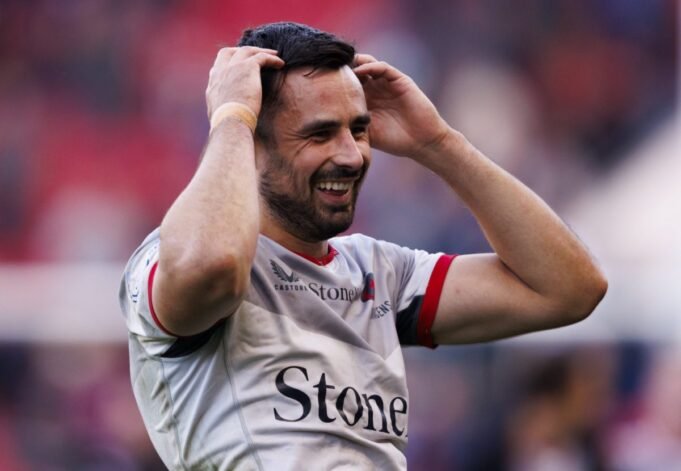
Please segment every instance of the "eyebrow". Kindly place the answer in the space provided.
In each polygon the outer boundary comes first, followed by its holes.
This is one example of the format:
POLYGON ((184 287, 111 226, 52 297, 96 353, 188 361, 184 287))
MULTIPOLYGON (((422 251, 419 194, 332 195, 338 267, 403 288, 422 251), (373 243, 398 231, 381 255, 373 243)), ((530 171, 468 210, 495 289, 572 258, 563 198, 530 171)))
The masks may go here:
MULTIPOLYGON (((317 131, 338 128, 342 126, 342 122, 337 120, 315 120, 305 124, 297 132, 302 135, 306 135, 311 134, 317 131)), ((366 113, 357 117, 352 121, 351 126, 368 126, 371 120, 370 114, 366 113)))

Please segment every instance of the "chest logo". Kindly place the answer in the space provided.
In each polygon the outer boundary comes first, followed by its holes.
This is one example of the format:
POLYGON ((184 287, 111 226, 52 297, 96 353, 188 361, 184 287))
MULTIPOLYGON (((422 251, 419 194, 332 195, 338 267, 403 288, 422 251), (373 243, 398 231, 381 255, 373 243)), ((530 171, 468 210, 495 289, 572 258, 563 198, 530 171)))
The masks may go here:
POLYGON ((285 282, 292 283, 299 281, 299 277, 298 277, 293 270, 289 275, 279 264, 277 264, 274 260, 270 260, 271 266, 274 273, 280 280, 285 282))
POLYGON ((375 286, 374 275, 370 272, 365 275, 364 279, 364 283, 363 290, 361 296, 361 301, 364 302, 375 299, 375 286))
POLYGON ((280 370, 275 378, 275 388, 286 400, 277 396, 276 406, 272 408, 275 421, 283 422, 319 421, 328 424, 334 422, 341 426, 366 430, 406 438, 408 402, 406 397, 374 392, 363 392, 350 385, 345 386, 332 383, 325 372, 321 372, 317 384, 312 384, 316 379, 311 379, 307 368, 297 365, 290 365, 280 370))

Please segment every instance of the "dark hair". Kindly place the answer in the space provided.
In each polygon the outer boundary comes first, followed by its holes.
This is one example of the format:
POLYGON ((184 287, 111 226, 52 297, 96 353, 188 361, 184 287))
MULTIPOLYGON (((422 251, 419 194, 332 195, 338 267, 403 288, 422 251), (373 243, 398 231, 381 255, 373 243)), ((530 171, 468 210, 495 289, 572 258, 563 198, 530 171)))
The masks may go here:
POLYGON ((252 46, 277 50, 280 58, 286 63, 282 69, 262 69, 261 74, 263 98, 261 111, 256 133, 262 140, 268 140, 270 133, 269 124, 271 120, 271 113, 278 99, 279 93, 287 72, 293 69, 304 67, 312 67, 313 71, 321 68, 336 69, 352 64, 355 54, 355 48, 350 44, 329 33, 302 24, 291 22, 276 22, 262 25, 245 30, 237 46, 252 46))

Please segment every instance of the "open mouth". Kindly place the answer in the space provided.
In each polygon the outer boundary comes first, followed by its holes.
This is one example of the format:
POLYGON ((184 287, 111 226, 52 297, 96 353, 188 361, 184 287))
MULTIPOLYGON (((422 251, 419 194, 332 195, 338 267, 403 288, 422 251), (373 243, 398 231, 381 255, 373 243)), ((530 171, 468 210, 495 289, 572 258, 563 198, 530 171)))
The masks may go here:
POLYGON ((326 192, 333 194, 343 194, 348 191, 352 188, 353 184, 352 182, 335 182, 327 181, 325 182, 321 182, 317 184, 317 188, 321 191, 326 192))
POLYGON ((347 203, 351 196, 354 183, 353 181, 348 182, 330 181, 323 181, 316 183, 315 188, 325 197, 323 198, 333 204, 347 203))

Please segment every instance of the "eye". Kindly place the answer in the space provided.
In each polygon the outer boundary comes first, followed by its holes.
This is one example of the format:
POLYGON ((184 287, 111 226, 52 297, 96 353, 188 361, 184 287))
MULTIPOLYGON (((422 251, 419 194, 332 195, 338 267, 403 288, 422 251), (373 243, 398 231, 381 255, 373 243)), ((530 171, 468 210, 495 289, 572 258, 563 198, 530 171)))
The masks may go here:
POLYGON ((324 129, 316 131, 309 135, 309 139, 310 139, 316 142, 322 142, 326 141, 331 138, 333 134, 332 130, 327 129, 324 129))
POLYGON ((355 138, 359 138, 362 137, 367 134, 368 130, 368 126, 356 126, 352 128, 352 133, 355 138))

